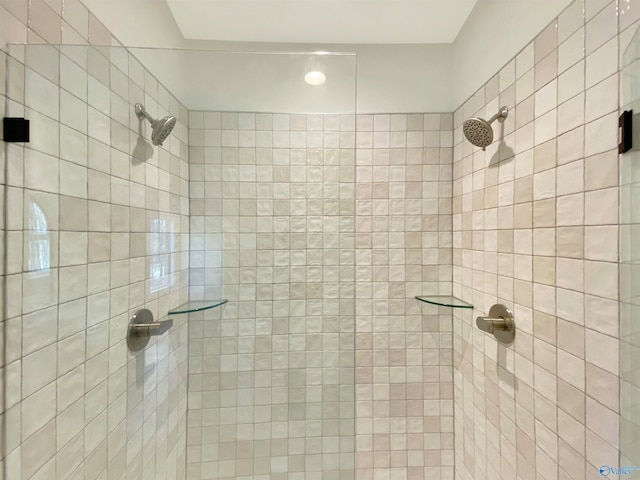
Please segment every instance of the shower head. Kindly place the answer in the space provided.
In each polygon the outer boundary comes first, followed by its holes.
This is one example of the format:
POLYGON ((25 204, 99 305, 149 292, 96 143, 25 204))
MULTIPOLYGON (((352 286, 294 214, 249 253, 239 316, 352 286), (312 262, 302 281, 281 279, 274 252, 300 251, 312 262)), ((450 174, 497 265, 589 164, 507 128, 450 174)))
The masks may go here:
POLYGON ((508 114, 508 107, 502 107, 499 112, 488 121, 481 118, 474 117, 465 121, 463 125, 463 132, 468 141, 474 145, 482 148, 484 152, 486 147, 492 143, 494 134, 491 125, 496 119, 504 120, 508 114))
POLYGON ((474 145, 480 147, 484 150, 489 145, 493 142, 493 130, 487 121, 481 118, 475 118, 475 117, 465 121, 463 125, 463 132, 468 141, 474 145))
POLYGON ((152 124, 152 143, 155 145, 162 145, 173 129, 176 124, 176 118, 172 116, 167 116, 159 120, 156 120, 155 124, 152 124))
POLYGON ((146 118, 151 123, 152 129, 152 133, 151 137, 153 145, 161 146, 176 125, 176 118, 172 116, 168 116, 157 120, 152 118, 146 111, 143 105, 138 102, 135 106, 135 112, 139 119, 146 118))

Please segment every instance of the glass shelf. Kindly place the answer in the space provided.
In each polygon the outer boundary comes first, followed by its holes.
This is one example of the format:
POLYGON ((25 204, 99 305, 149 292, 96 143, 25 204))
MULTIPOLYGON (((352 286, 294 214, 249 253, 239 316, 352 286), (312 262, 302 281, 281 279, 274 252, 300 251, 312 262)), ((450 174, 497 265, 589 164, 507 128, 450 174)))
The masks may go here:
POLYGON ((227 303, 228 301, 226 298, 221 300, 203 301, 190 301, 170 310, 169 315, 185 314, 197 312, 206 310, 218 307, 227 303))
POLYGON ((457 308, 474 309, 473 305, 463 301, 453 296, 415 296, 416 299, 422 302, 439 306, 449 307, 453 308, 457 308))

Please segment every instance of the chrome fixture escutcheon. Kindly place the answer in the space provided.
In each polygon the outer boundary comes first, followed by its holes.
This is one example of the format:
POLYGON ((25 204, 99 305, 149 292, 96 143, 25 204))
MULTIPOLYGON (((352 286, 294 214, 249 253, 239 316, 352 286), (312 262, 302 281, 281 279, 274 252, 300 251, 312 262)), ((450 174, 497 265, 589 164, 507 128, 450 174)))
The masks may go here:
POLYGON ((158 336, 163 334, 169 330, 173 325, 173 320, 170 319, 165 321, 154 322, 153 315, 151 311, 147 309, 140 309, 131 318, 128 328, 127 342, 128 346, 131 351, 138 351, 144 348, 148 343, 151 336, 158 336))
POLYGON ((495 304, 490 308, 488 317, 477 317, 476 322, 477 325, 480 330, 493 334, 498 341, 504 343, 513 343, 515 336, 515 324, 512 313, 504 304, 495 304))

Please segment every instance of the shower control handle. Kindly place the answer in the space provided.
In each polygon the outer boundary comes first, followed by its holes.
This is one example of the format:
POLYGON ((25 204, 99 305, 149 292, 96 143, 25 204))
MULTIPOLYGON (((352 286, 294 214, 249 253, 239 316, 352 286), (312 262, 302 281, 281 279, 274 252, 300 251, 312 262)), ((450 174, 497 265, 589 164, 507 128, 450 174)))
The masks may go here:
POLYGON ((170 329, 173 325, 173 320, 169 319, 169 320, 158 322, 154 322, 147 324, 131 324, 129 328, 133 329, 138 336, 158 336, 163 334, 170 329))
POLYGON ((513 321, 512 319, 508 319, 498 318, 498 319, 487 317, 477 317, 476 322, 478 327, 485 332, 493 334, 497 331, 509 330, 513 321))
POLYGON ((131 351, 138 351, 144 348, 148 343, 151 336, 158 336, 163 334, 169 330, 173 325, 173 320, 169 319, 164 321, 155 322, 151 311, 147 309, 140 309, 132 317, 128 326, 127 343, 131 351))
POLYGON ((494 335, 499 342, 506 343, 512 343, 515 337, 515 323, 511 311, 505 306, 501 304, 494 304, 489 311, 489 316, 485 317, 479 316, 476 320, 476 324, 480 330, 481 330, 494 335))

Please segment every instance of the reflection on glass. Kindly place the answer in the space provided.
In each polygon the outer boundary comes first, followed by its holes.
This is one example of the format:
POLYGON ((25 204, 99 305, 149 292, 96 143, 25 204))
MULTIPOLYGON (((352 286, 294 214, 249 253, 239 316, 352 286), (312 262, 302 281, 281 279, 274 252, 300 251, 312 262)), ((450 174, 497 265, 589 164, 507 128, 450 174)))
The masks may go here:
POLYGON ((50 241, 47 221, 43 211, 37 203, 31 202, 29 205, 29 233, 28 231, 29 239, 28 246, 29 250, 27 258, 29 271, 35 271, 48 270, 50 267, 50 241))
POLYGON ((175 240, 175 229, 173 224, 164 219, 154 218, 151 222, 150 251, 151 257, 150 267, 151 294, 167 288, 171 286, 171 272, 174 271, 173 258, 171 254, 174 250, 175 240))

